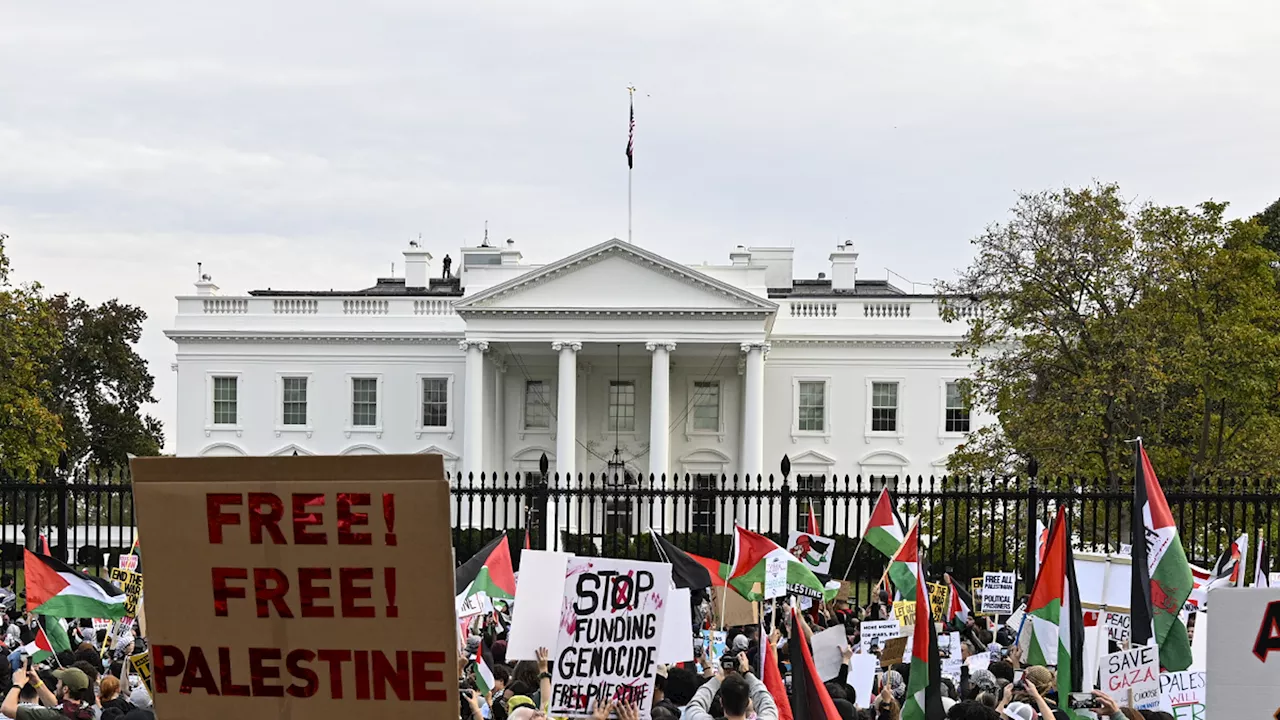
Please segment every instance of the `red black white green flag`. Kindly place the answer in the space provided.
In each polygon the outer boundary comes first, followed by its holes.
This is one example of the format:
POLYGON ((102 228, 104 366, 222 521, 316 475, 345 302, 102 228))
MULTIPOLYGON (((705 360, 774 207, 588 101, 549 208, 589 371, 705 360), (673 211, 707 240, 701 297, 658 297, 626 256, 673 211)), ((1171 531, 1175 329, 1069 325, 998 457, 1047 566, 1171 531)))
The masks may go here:
POLYGON ((455 595, 465 599, 483 591, 490 599, 514 599, 515 591, 515 581, 509 544, 505 533, 495 538, 465 563, 455 570, 455 595))
POLYGON ((1139 440, 1135 477, 1135 494, 1132 533, 1131 642, 1135 645, 1158 644, 1161 667, 1173 672, 1185 670, 1190 666, 1192 655, 1186 627, 1179 616, 1193 588, 1193 575, 1178 534, 1177 528, 1156 474, 1139 440))

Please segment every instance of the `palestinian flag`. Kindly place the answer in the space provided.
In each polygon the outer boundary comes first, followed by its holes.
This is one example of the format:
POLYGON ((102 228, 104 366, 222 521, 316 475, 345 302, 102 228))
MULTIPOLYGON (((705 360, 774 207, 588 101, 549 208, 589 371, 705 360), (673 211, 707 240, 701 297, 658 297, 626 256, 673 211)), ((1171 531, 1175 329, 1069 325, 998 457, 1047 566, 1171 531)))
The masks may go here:
POLYGON ((1047 546, 1049 531, 1038 518, 1036 521, 1036 558, 1037 574, 1044 561, 1047 546))
POLYGON ((1213 570, 1208 588, 1232 586, 1241 587, 1244 583, 1243 567, 1247 553, 1248 539, 1246 535, 1241 535, 1219 558, 1213 570))
MULTIPOLYGON (((795 717, 805 720, 839 720, 840 716, 826 688, 815 667, 808 642, 799 641, 790 644, 792 651, 792 703, 791 708, 795 717)), ((797 609, 793 607, 791 611, 791 638, 804 638, 797 609)))
POLYGON ((482 641, 476 651, 474 659, 475 679, 478 688, 481 694, 487 696, 494 688, 496 683, 492 669, 492 665, 491 658, 485 657, 484 644, 482 641))
POLYGON ((22 647, 22 651, 31 659, 32 664, 39 663, 55 655, 54 647, 42 627, 37 626, 37 630, 36 635, 33 641, 22 647))
POLYGON ((463 600, 483 591, 491 599, 499 598, 513 600, 515 592, 515 582, 510 551, 507 536, 503 533, 496 537, 474 556, 455 570, 455 595, 463 600))
POLYGON ((946 573, 945 577, 949 586, 949 595, 948 608, 946 616, 946 624, 957 629, 964 627, 973 613, 973 600, 971 594, 953 579, 950 575, 946 573))
MULTIPOLYGON (((901 711, 901 720, 943 720, 946 714, 942 704, 941 687, 941 664, 935 627, 932 617, 927 588, 917 563, 917 574, 915 580, 915 593, 916 611, 912 642, 913 649, 906 693, 901 711), (920 648, 925 652, 916 652, 920 648)), ((910 535, 903 547, 913 542, 910 535)))
POLYGON ((753 602, 763 600, 767 561, 770 557, 785 560, 787 569, 787 579, 788 593, 820 599, 827 597, 824 585, 808 567, 772 540, 759 534, 735 525, 734 554, 727 582, 746 599, 753 602))
POLYGON ((920 576, 918 523, 913 523, 904 541, 893 556, 890 561, 887 573, 897 591, 904 599, 914 597, 918 594, 916 585, 918 576, 920 576))
POLYGON ((1192 658, 1187 629, 1179 616, 1193 588, 1193 577, 1164 494, 1144 447, 1138 442, 1139 461, 1136 467, 1134 513, 1131 524, 1132 536, 1131 641, 1133 645, 1149 644, 1154 640, 1158 646, 1161 666, 1172 673, 1189 668, 1192 658))
POLYGON ((821 535, 813 502, 810 499, 806 525, 806 533, 810 535, 821 535))
POLYGON ((683 551, 659 534, 651 531, 655 545, 661 558, 672 566, 672 580, 676 588, 703 589, 713 586, 712 573, 718 571, 718 567, 714 570, 708 565, 698 560, 705 560, 718 566, 720 563, 704 558, 698 559, 683 551))
POLYGON ((777 708, 779 720, 793 720, 794 716, 783 677, 779 668, 775 649, 762 622, 759 629, 760 645, 761 650, 759 665, 761 669, 762 680, 777 708))
POLYGON ((874 507, 862 540, 870 544, 887 557, 893 558, 904 541, 904 525, 886 488, 883 489, 874 507))
POLYGON ((52 557, 24 550, 24 563, 27 605, 30 611, 44 615, 63 618, 105 618, 116 619, 124 617, 126 594, 103 579, 85 574, 52 557))
MULTIPOLYGON (((1026 618, 1030 625, 1031 639, 1027 653, 1027 665, 1057 666, 1058 698, 1065 698, 1071 692, 1080 692, 1083 675, 1084 636, 1083 615, 1076 584, 1074 559, 1070 539, 1069 517, 1065 506, 1059 506, 1057 518, 1051 527, 1042 570, 1038 575, 1028 603, 1026 618)), ((1072 710, 1063 710, 1072 716, 1072 710)))

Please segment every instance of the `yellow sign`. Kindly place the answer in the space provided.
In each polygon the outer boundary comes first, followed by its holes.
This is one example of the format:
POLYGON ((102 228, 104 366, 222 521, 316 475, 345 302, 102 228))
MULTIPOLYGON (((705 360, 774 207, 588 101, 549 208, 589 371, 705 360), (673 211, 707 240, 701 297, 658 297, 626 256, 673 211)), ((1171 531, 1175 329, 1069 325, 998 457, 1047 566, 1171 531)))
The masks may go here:
POLYGON ((145 685, 149 694, 152 688, 150 652, 144 652, 130 656, 129 660, 134 672, 141 680, 145 685))
POLYGON ((938 583, 927 583, 929 594, 929 601, 933 619, 938 622, 945 622, 948 602, 949 598, 949 589, 946 584, 938 583))
POLYGON ((971 594, 974 606, 971 610, 971 615, 976 617, 984 614, 978 611, 981 606, 981 598, 983 590, 983 577, 976 577, 971 579, 971 594))
POLYGON ((915 609, 916 603, 912 601, 895 601, 893 607, 895 617, 902 627, 910 628, 914 627, 915 617, 916 613, 915 609))
POLYGON ((143 591, 143 577, 141 573, 121 568, 111 568, 110 573, 110 579, 119 582, 121 588, 127 595, 125 603, 127 617, 136 617, 138 607, 143 591))

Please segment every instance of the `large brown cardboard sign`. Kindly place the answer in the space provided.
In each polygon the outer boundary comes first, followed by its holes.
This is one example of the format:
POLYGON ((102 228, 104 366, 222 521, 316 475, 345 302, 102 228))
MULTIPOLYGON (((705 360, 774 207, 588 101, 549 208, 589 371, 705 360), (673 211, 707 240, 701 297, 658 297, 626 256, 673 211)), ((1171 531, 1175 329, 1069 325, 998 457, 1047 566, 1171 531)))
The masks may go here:
POLYGON ((166 720, 342 719, 361 717, 455 720, 459 715, 448 492, 441 456, 137 459, 132 462, 136 521, 145 538, 146 603, 155 709, 166 720))
POLYGON ((729 627, 755 625, 759 623, 758 608, 756 604, 745 599, 735 591, 722 586, 712 588, 711 608, 714 621, 717 627, 729 627), (723 619, 720 617, 723 608, 723 619))

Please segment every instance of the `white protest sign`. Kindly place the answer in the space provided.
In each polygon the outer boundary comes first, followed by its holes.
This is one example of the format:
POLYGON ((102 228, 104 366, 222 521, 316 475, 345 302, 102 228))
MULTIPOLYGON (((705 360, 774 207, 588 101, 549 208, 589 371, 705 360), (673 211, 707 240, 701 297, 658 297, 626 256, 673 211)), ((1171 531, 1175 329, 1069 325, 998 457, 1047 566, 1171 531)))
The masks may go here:
POLYGON ((1269 584, 1272 588, 1280 587, 1280 572, 1271 572, 1268 574, 1269 584))
POLYGON ((847 683, 855 692, 855 698, 849 698, 860 705, 867 705, 871 703, 872 693, 875 678, 880 668, 880 659, 868 653, 857 653, 851 657, 847 683))
POLYGON ((1122 556, 1132 556, 1132 545, 1128 543, 1121 543, 1120 546, 1119 552, 1118 554, 1122 556))
POLYGON ((687 588, 676 588, 669 591, 667 598, 661 647, 658 657, 658 663, 671 664, 695 660, 694 641, 692 633, 691 600, 691 591, 687 588))
POLYGON ((520 562, 522 571, 517 583, 515 601, 513 605, 507 657, 510 661, 523 660, 536 660, 538 647, 556 648, 567 564, 573 554, 528 549, 521 553, 520 562))
POLYGON ((1010 572, 986 572, 983 576, 983 591, 981 612, 985 614, 1000 615, 1007 615, 1014 613, 1014 598, 1016 579, 1015 574, 1010 572))
POLYGON ((1172 713, 1176 720, 1205 720, 1205 707, 1206 673, 1202 670, 1189 670, 1180 672, 1164 673, 1160 675, 1161 692, 1167 711, 1172 713))
POLYGON ((1102 621, 1107 633, 1109 639, 1118 643, 1126 643, 1130 641, 1131 630, 1130 629, 1130 615, 1127 613, 1120 613, 1107 611, 1103 616, 1102 621))
POLYGON ((139 564, 139 555, 135 554, 119 555, 118 562, 118 566, 119 568, 131 571, 136 571, 139 564))
POLYGON ((785 596, 787 591, 787 571, 788 561, 784 558, 769 555, 766 559, 766 572, 764 590, 765 599, 771 599, 785 596))
POLYGON ((492 602, 485 592, 479 591, 465 599, 460 597, 456 599, 456 617, 460 620, 491 612, 493 611, 493 607, 492 602))
POLYGON ((970 670, 971 674, 980 670, 987 670, 991 662, 991 656, 987 653, 978 653, 972 655, 964 661, 970 670))
POLYGON ((1158 648, 1154 645, 1144 645, 1104 656, 1100 666, 1102 681, 1102 690, 1114 698, 1123 698, 1127 692, 1132 691, 1132 702, 1119 701, 1136 709, 1157 709, 1160 704, 1160 686, 1158 648))
POLYGON ((886 620, 882 621, 871 621, 863 622, 860 627, 863 650, 868 652, 874 648, 882 648, 887 640, 898 637, 904 634, 903 629, 896 620, 886 620))
POLYGON ((811 651, 815 668, 820 679, 825 682, 837 678, 842 662, 842 648, 848 645, 847 637, 843 625, 838 625, 814 634, 811 640, 811 651))
POLYGON ((112 623, 112 619, 92 618, 94 631, 105 630, 110 630, 112 623))
POLYGON ((1210 605, 1213 616, 1212 631, 1208 638, 1206 713, 1209 718, 1233 719, 1240 718, 1274 718, 1280 711, 1280 588, 1226 588, 1210 590, 1210 605))
POLYGON ((791 531, 788 543, 789 552, 813 572, 820 575, 828 575, 836 544, 835 539, 796 531, 791 531))
POLYGON ((671 581, 671 564, 600 558, 574 557, 569 563, 563 582, 563 603, 552 670, 551 715, 590 716, 597 702, 619 701, 634 705, 642 718, 650 715, 665 613, 671 581))

